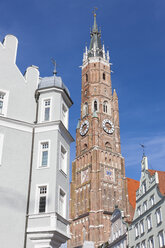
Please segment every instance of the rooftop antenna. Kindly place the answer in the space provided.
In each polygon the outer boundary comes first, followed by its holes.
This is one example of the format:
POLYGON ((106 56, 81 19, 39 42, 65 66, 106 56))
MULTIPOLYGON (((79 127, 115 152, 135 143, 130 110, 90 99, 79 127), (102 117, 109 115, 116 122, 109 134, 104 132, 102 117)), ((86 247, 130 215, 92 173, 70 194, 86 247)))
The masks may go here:
POLYGON ((145 146, 142 144, 139 145, 142 147, 143 153, 143 158, 145 155, 145 146))
POLYGON ((54 76, 57 75, 57 70, 56 69, 57 65, 56 61, 52 58, 51 60, 54 66, 53 74, 54 76))

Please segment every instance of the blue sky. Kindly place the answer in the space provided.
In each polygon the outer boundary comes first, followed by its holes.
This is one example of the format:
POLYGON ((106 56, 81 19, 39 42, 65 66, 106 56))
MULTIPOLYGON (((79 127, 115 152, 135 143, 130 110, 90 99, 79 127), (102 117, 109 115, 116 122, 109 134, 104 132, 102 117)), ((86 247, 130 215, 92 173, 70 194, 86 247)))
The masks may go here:
MULTIPOLYGON (((122 154, 125 158, 126 168, 126 175, 135 179, 139 179, 140 175, 140 164, 142 155, 142 151, 139 144, 143 142, 146 146, 146 152, 149 162, 149 167, 155 169, 164 170, 165 166, 165 52, 165 16, 164 12, 165 8, 165 0, 159 0, 66 0, 40 0, 18 1, 0 0, 0 40, 2 41, 5 35, 10 33, 16 36, 19 41, 17 64, 23 74, 30 64, 39 66, 41 76, 51 76, 53 69, 51 62, 52 57, 56 60, 58 65, 57 70, 70 91, 74 104, 70 110, 70 132, 75 139, 75 131, 78 119, 80 115, 81 85, 81 71, 79 67, 82 63, 82 55, 86 42, 89 46, 90 36, 90 28, 93 22, 92 10, 94 6, 98 7, 97 16, 97 22, 102 31, 102 39, 106 48, 108 47, 110 51, 111 61, 113 64, 112 85, 116 90, 119 98, 121 137, 122 154)), ((71 147, 71 161, 75 156, 75 142, 71 147)))

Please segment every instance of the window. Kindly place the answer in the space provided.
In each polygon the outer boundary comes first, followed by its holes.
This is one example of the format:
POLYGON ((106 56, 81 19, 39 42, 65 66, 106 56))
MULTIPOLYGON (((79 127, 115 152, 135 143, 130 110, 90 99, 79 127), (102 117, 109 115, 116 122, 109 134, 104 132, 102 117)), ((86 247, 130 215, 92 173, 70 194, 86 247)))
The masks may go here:
POLYGON ((142 184, 143 195, 144 194, 146 193, 146 182, 145 180, 142 184))
POLYGON ((7 112, 7 108, 8 98, 8 92, 4 91, 6 92, 3 91, 0 91, 0 115, 2 115, 6 116, 7 112))
POLYGON ((136 248, 140 248, 140 244, 139 242, 136 246, 136 248))
POLYGON ((147 225, 149 231, 152 227, 152 224, 151 215, 147 216, 147 225))
POLYGON ((44 100, 44 121, 49 121, 50 119, 50 99, 46 99, 48 100, 44 100))
POLYGON ((88 103, 86 102, 83 107, 83 116, 86 116, 88 113, 88 103))
POLYGON ((144 224, 143 219, 140 223, 140 230, 142 236, 144 233, 144 224))
POLYGON ((65 127, 69 126, 68 125, 68 110, 65 104, 62 104, 62 121, 65 127))
POLYGON ((137 238, 139 235, 138 223, 137 225, 136 223, 135 228, 135 237, 137 238))
POLYGON ((59 201, 59 214, 64 217, 65 217, 65 216, 66 212, 65 214, 66 210, 66 195, 64 191, 60 188, 59 201))
POLYGON ((0 93, 0 114, 3 114, 3 109, 4 101, 5 93, 1 92, 0 93))
POLYGON ((86 74, 86 82, 88 82, 88 74, 86 74))
POLYGON ((41 186, 37 189, 39 189, 39 203, 38 212, 40 213, 44 213, 46 212, 46 208, 47 194, 47 186, 41 186))
POLYGON ((165 243, 164 234, 163 230, 159 232, 158 237, 159 243, 159 247, 161 248, 165 247, 165 243))
POLYGON ((147 209, 147 202, 146 200, 143 204, 144 213, 147 209))
POLYGON ((61 145, 61 148, 60 155, 61 153, 60 158, 60 168, 66 175, 67 171, 67 152, 65 148, 61 145))
POLYGON ((105 73, 103 73, 103 80, 105 80, 105 73))
POLYGON ((153 194, 150 198, 150 205, 153 206, 154 204, 154 196, 153 194))
POLYGON ((141 248, 146 248, 145 241, 146 240, 142 241, 141 246, 141 248))
POLYGON ((148 247, 150 248, 154 248, 154 240, 153 236, 149 238, 148 243, 148 247))
POLYGON ((108 112, 108 103, 109 102, 105 101, 103 103, 103 112, 106 113, 108 112))
POLYGON ((137 209, 138 213, 138 216, 142 215, 141 214, 141 207, 140 205, 137 209))
POLYGON ((41 145, 41 157, 40 162, 41 160, 39 167, 48 167, 48 162, 49 148, 49 142, 42 142, 41 145))
POLYGON ((156 214, 157 224, 160 224, 162 220, 161 213, 161 209, 160 208, 156 210, 156 214))
POLYGON ((97 101, 95 99, 94 104, 94 112, 98 110, 97 105, 97 101))

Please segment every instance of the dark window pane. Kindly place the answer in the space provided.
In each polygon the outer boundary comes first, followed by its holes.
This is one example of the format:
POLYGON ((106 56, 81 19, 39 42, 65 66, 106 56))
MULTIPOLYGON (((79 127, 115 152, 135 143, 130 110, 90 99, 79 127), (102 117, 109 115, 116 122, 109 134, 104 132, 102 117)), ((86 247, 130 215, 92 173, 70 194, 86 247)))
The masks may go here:
POLYGON ((50 120, 49 119, 50 108, 45 108, 45 116, 44 120, 46 121, 50 120))
POLYGON ((43 151, 42 154, 42 166, 47 166, 48 158, 48 151, 43 151))
POLYGON ((41 213, 45 212, 46 208, 46 196, 42 196, 44 197, 40 197, 39 206, 39 213, 41 213))

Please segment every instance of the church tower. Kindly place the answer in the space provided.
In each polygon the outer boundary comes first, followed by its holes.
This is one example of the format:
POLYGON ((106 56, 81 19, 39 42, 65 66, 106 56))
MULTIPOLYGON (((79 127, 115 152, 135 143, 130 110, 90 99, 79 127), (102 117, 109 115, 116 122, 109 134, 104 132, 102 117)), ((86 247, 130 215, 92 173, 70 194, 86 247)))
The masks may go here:
POLYGON ((76 131, 76 157, 72 165, 72 175, 70 205, 70 215, 71 227, 70 225, 71 239, 69 242, 69 247, 82 247, 84 241, 93 241, 96 248, 104 242, 108 241, 110 230, 110 219, 113 211, 116 205, 127 213, 126 184, 124 159, 121 154, 119 117, 118 103, 118 99, 115 89, 112 94, 110 59, 108 50, 107 53, 101 43, 101 33, 98 29, 96 21, 96 14, 94 14, 94 24, 91 33, 91 39, 89 49, 86 48, 83 56, 82 73, 81 108, 81 117, 78 123, 76 131))

